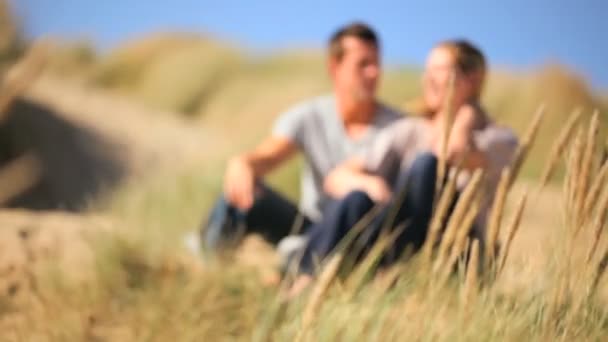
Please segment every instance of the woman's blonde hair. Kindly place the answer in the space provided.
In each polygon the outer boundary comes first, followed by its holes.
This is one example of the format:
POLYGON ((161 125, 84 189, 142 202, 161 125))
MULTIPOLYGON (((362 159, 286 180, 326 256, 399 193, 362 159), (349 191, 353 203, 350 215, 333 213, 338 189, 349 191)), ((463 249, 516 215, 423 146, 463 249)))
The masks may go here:
MULTIPOLYGON (((462 74, 474 78, 474 82, 472 96, 471 100, 475 101, 479 101, 482 93, 487 69, 486 59, 481 50, 467 40, 457 39, 453 40, 446 40, 435 45, 434 49, 440 48, 445 49, 450 52, 454 59, 454 63, 457 71, 462 74)), ((416 101, 414 111, 424 114, 430 114, 423 97, 416 101)))

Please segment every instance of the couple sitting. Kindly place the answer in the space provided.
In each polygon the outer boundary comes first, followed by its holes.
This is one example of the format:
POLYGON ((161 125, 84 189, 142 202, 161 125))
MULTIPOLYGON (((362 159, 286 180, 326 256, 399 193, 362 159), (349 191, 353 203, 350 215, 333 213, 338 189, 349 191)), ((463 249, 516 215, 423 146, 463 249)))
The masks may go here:
POLYGON ((432 213, 439 152, 441 148, 446 111, 444 107, 452 74, 454 81, 452 99, 454 118, 447 147, 447 164, 460 163, 463 170, 456 189, 462 191, 474 169, 484 169, 483 201, 474 225, 474 233, 483 242, 485 222, 502 169, 508 165, 517 145, 517 140, 511 130, 495 125, 479 103, 487 67, 484 56, 477 48, 465 41, 448 41, 438 44, 429 54, 422 81, 423 103, 422 115, 414 117, 405 116, 379 102, 375 96, 381 72, 379 40, 373 30, 364 24, 354 23, 336 31, 329 43, 328 69, 333 83, 333 95, 313 99, 296 106, 279 117, 271 135, 254 149, 230 160, 225 176, 224 191, 202 230, 203 244, 207 250, 215 250, 249 233, 258 233, 274 245, 297 231, 303 240, 298 270, 304 283, 309 282, 314 272, 314 261, 324 259, 356 223, 377 203, 386 208, 366 228, 366 243, 370 246, 377 240, 389 207, 397 193, 406 192, 392 222, 395 227, 407 223, 407 228, 400 233, 382 260, 383 264, 393 263, 409 245, 414 252, 421 247, 425 239, 432 213), (299 208, 263 183, 262 177, 297 153, 302 152, 306 160, 301 180, 301 199, 299 208))

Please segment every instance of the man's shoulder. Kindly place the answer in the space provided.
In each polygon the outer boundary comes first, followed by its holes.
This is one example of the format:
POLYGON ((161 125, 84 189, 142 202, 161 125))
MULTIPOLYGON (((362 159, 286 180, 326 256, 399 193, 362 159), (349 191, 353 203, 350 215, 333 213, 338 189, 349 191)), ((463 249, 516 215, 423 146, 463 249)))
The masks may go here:
MULTIPOLYGON (((323 94, 301 100, 290 107, 287 112, 295 116, 299 116, 302 120, 309 121, 315 121, 319 120, 324 121, 332 120, 332 114, 336 116, 336 99, 334 94, 323 94)), ((378 102, 378 107, 374 121, 374 125, 383 128, 410 116, 406 113, 382 102, 378 102)))
POLYGON ((329 93, 324 95, 319 95, 301 100, 292 105, 292 108, 298 108, 302 110, 317 110, 315 111, 335 110, 335 97, 329 93))
POLYGON ((329 95, 321 95, 300 100, 289 107, 284 113, 284 115, 298 117, 302 120, 307 121, 313 120, 318 117, 323 118, 327 116, 326 114, 330 112, 335 112, 335 100, 333 96, 329 95))

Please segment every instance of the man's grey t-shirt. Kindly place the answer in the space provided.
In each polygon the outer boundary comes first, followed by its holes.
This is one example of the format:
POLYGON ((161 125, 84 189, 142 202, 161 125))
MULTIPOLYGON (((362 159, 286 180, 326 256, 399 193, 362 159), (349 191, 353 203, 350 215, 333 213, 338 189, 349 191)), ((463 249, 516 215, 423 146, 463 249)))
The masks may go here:
POLYGON ((404 117, 401 113, 380 103, 371 125, 363 136, 355 140, 349 137, 346 132, 341 117, 337 111, 336 100, 334 96, 322 96, 299 104, 279 116, 273 130, 273 135, 289 138, 296 145, 305 157, 305 163, 301 177, 301 187, 300 210, 312 220, 320 219, 324 206, 329 198, 323 193, 323 182, 325 177, 331 170, 342 162, 356 156, 362 156, 365 150, 376 138, 381 130, 398 119, 404 117))

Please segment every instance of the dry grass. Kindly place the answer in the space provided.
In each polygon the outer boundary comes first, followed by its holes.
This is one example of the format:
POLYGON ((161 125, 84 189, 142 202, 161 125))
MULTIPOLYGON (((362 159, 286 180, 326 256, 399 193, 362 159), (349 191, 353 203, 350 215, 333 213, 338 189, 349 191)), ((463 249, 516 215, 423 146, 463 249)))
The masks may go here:
POLYGON ((316 283, 302 315, 302 326, 295 338, 295 341, 302 341, 304 337, 304 333, 308 331, 312 325, 327 292, 339 269, 343 256, 342 254, 338 253, 333 255, 316 282, 316 283))
POLYGON ((507 237, 505 245, 503 251, 499 267, 497 268, 498 274, 503 269, 506 263, 509 253, 510 248, 516 233, 519 228, 522 217, 526 203, 527 197, 527 192, 524 192, 522 197, 517 206, 517 209, 513 219, 507 230, 507 237))
POLYGON ((456 181, 458 177, 458 173, 456 169, 455 172, 451 174, 441 194, 434 214, 430 223, 428 236, 423 245, 423 259, 426 265, 430 265, 432 257, 433 250, 436 244, 439 240, 440 234, 445 222, 446 217, 455 195, 456 191, 456 181))
POLYGON ((510 174, 511 178, 509 184, 510 187, 518 176, 523 163, 525 161, 539 131, 542 119, 543 119, 545 111, 545 105, 540 105, 534 115, 531 123, 521 139, 510 167, 510 174))
MULTIPOLYGON (((593 211, 593 224, 590 228, 594 232, 592 240, 576 242, 578 226, 571 224, 577 221, 570 216, 580 217, 580 199, 595 191, 585 184, 595 183, 595 177, 601 176, 602 171, 592 167, 588 161, 596 157, 594 146, 598 134, 592 133, 598 125, 594 118, 591 123, 587 140, 578 139, 572 144, 566 144, 572 157, 579 151, 593 151, 584 153, 582 158, 586 162, 569 164, 565 181, 572 185, 568 190, 578 194, 566 194, 565 206, 569 206, 564 221, 567 241, 558 242, 563 248, 554 254, 558 267, 555 274, 548 276, 557 278, 556 286, 547 287, 545 296, 535 306, 543 318, 536 323, 532 320, 523 325, 531 329, 525 336, 566 339, 575 331, 580 334, 581 327, 571 325, 582 324, 581 317, 597 314, 597 309, 589 299, 595 296, 599 282, 608 264, 606 253, 602 253, 599 261, 589 262, 599 240, 599 234, 604 228, 607 210, 603 201, 593 211), (592 246, 586 262, 580 259, 574 263, 571 258, 582 245, 592 246), (587 280, 577 286, 573 281, 580 278, 587 280), (569 201, 568 196, 574 197, 579 201, 569 201), (585 177, 587 181, 581 182, 580 177, 585 177)), ((426 302, 418 308, 438 320, 444 314, 447 307, 436 302, 439 295, 444 296, 453 290, 442 287, 449 278, 458 258, 471 247, 471 252, 464 278, 460 299, 466 321, 473 325, 479 324, 480 314, 485 306, 494 307, 503 295, 493 286, 482 286, 477 276, 480 250, 478 241, 469 244, 467 237, 469 228, 477 212, 477 190, 483 174, 478 171, 459 200, 440 243, 434 264, 435 275, 422 271, 397 276, 397 292, 403 291, 408 282, 412 287, 409 296, 427 296, 426 302), (417 283, 416 276, 426 278, 431 277, 430 281, 432 292, 428 293, 417 283)), ((503 247, 498 258, 489 260, 489 270, 495 270, 494 282, 499 282, 523 219, 528 195, 525 190, 517 205, 510 223, 507 227, 503 247)), ((500 223, 508 190, 508 181, 514 182, 507 169, 503 173, 497 201, 493 207, 491 239, 498 240, 500 223)), ((538 113, 524 141, 525 145, 513 162, 520 165, 533 142, 542 115, 538 113)), ((450 195, 450 181, 440 197, 436 211, 438 216, 431 225, 431 236, 444 219, 442 205, 450 195)), ((421 263, 411 262, 413 268, 428 265, 433 243, 426 242, 421 263)), ((421 335, 445 338, 452 335, 435 331, 421 335)), ((314 327, 306 325, 307 332, 299 331, 300 336, 313 336, 314 327)), ((466 338, 467 332, 462 332, 457 335, 466 338)), ((347 296, 352 301, 359 297, 351 295, 347 296)), ((503 320, 507 317, 498 315, 496 319, 503 320)), ((483 335, 477 332, 475 339, 483 335)), ((549 163, 555 164, 554 156, 549 163)), ((603 247, 608 251, 608 246, 603 247)))
POLYGON ((506 168, 502 170, 500 180, 498 184, 494 200, 490 213, 488 222, 485 261, 486 259, 486 268, 489 269, 490 264, 492 264, 496 256, 496 249, 498 245, 498 238, 500 233, 502 217, 506 203, 506 199, 508 192, 508 188, 510 180, 510 168, 506 168))
POLYGON ((460 230, 464 229, 462 226, 462 222, 466 217, 470 207, 474 202, 478 194, 478 192, 482 179, 483 173, 480 169, 476 170, 469 183, 464 190, 459 198, 447 225, 438 250, 438 255, 433 266, 434 273, 435 272, 442 270, 454 243, 456 240, 460 230))
MULTIPOLYGON (((112 223, 121 234, 91 233, 86 239, 94 266, 86 268, 94 281, 71 280, 66 276, 78 270, 39 261, 61 256, 77 261, 81 255, 62 254, 75 246, 69 239, 62 240, 63 247, 49 250, 52 255, 31 253, 37 266, 27 273, 28 284, 15 294, 10 268, 0 268, 0 273, 8 285, 0 295, 0 324, 2 340, 17 341, 41 340, 152 341, 294 340, 294 336, 307 341, 359 340, 388 341, 408 339, 441 341, 538 340, 603 340, 608 333, 605 272, 608 265, 608 244, 605 237, 608 191, 602 186, 607 167, 596 165, 600 157, 595 119, 587 130, 576 129, 580 118, 572 118, 555 141, 555 153, 551 154, 541 181, 543 192, 529 196, 537 201, 514 201, 514 194, 535 182, 515 180, 526 157, 540 153, 531 149, 540 135, 541 110, 531 122, 511 174, 506 170, 492 211, 489 240, 501 246, 497 259, 488 259, 489 269, 501 272, 489 280, 475 268, 485 254, 477 241, 467 242, 467 233, 478 202, 478 184, 483 178, 479 171, 460 198, 443 238, 439 237, 456 184, 452 176, 440 194, 424 252, 391 270, 390 284, 380 288, 369 285, 378 258, 393 236, 386 236, 353 272, 348 272, 348 257, 331 259, 311 292, 286 304, 278 304, 276 289, 262 286, 258 268, 242 262, 226 263, 199 260, 183 251, 181 235, 197 226, 202 212, 217 192, 224 155, 249 145, 269 123, 272 115, 293 101, 324 88, 300 73, 294 84, 284 87, 282 77, 271 78, 271 87, 258 90, 259 78, 250 75, 225 87, 204 109, 206 126, 200 135, 217 134, 206 142, 219 142, 226 129, 239 120, 252 131, 243 133, 243 141, 213 144, 214 152, 182 169, 165 170, 154 178, 138 179, 93 209, 118 220, 112 223), (560 192, 549 182, 559 167, 565 167, 564 191, 560 192), (562 208, 555 203, 561 194, 562 208), (433 264, 439 265, 435 273, 430 271, 433 264), (287 92, 277 99, 278 90, 287 92), (234 109, 234 117, 225 118, 234 109), (257 96, 269 90, 270 95, 257 96)), ((130 137, 147 145, 166 140, 183 141, 185 134, 171 134, 167 140, 143 131, 155 125, 162 126, 170 121, 137 119, 141 136, 130 137)), ((162 150, 162 164, 172 164, 184 146, 167 144, 162 150)), ((98 102, 94 116, 103 117, 105 102, 98 102)), ((129 125, 112 116, 104 125, 129 125)), ((261 254, 257 249, 241 257, 250 261, 261 254)), ((42 223, 32 220, 23 225, 32 228, 42 223)), ((344 250, 353 240, 342 243, 337 250, 344 250)), ((291 174, 286 187, 294 188, 291 174)), ((175 132, 191 132, 181 126, 175 132)), ((204 144, 193 144, 195 152, 204 144)), ((258 262, 271 263, 265 257, 258 262)), ((121 130, 123 136, 133 131, 121 130)))
POLYGON ((555 171, 556 166, 557 166, 566 147, 571 138, 573 132, 582 115, 582 110, 579 108, 574 111, 567 121, 554 145, 552 146, 546 166, 541 176, 540 183, 540 188, 544 187, 551 178, 555 171))
POLYGON ((449 78, 447 89, 447 94, 444 105, 445 111, 443 118, 444 118, 442 130, 440 155, 438 157, 438 166, 435 198, 439 198, 438 194, 441 190, 441 187, 447 171, 447 150, 450 139, 455 113, 454 112, 454 90, 456 79, 456 74, 451 71, 449 78))
POLYGON ((6 75, 0 73, 0 123, 4 122, 8 110, 16 98, 22 94, 35 80, 41 73, 48 57, 48 43, 44 42, 39 42, 31 46, 25 56, 12 66, 6 73, 6 75))
MULTIPOLYGON (((475 271, 482 251, 474 240, 466 274, 450 273, 443 286, 434 286, 446 273, 433 274, 422 269, 424 262, 416 257, 398 268, 391 280, 392 286, 378 287, 368 285, 368 273, 375 267, 374 256, 362 263, 362 267, 346 276, 337 270, 340 259, 334 259, 324 270, 328 276, 317 282, 312 292, 286 304, 277 305, 276 290, 262 287, 256 269, 249 266, 195 262, 179 251, 178 244, 179 228, 171 233, 165 230, 169 221, 188 225, 189 217, 196 217, 205 195, 191 189, 213 189, 188 175, 178 183, 165 179, 165 186, 150 193, 140 184, 122 195, 128 197, 129 209, 133 217, 151 217, 142 222, 131 221, 129 227, 141 227, 122 237, 109 236, 93 238, 97 265, 93 270, 98 281, 84 286, 64 281, 61 270, 45 275, 37 271, 37 299, 4 298, 5 307, 0 320, 7 340, 84 340, 251 340, 292 340, 297 336, 303 340, 401 340, 405 335, 415 340, 511 340, 515 339, 584 340, 602 340, 608 324, 601 294, 608 253, 607 245, 596 237, 597 225, 591 225, 578 235, 574 244, 564 244, 561 238, 553 243, 549 236, 564 236, 563 240, 575 238, 567 217, 562 227, 547 228, 540 252, 548 258, 533 255, 535 250, 526 251, 540 264, 532 271, 522 270, 522 246, 541 226, 534 222, 537 209, 532 205, 522 217, 523 203, 512 210, 508 196, 501 217, 511 217, 511 224, 497 234, 504 247, 498 260, 504 268, 491 287, 475 271), (570 249, 588 251, 593 241, 599 241, 596 251, 586 264, 587 252, 576 262, 569 262, 570 249), (155 213, 170 208, 180 208, 175 218, 163 217, 162 222, 154 222, 155 213), (522 289, 511 285, 514 271, 527 286, 522 289), (519 231, 512 229, 521 220, 519 231)), ((459 217, 451 249, 444 247, 443 263, 447 264, 467 248, 462 238, 472 215, 475 191, 471 191, 459 217)), ((591 208, 594 223, 605 222, 598 204, 591 208)), ((588 176, 590 185, 600 171, 592 167, 588 176)), ((568 151, 582 148, 571 143, 567 147, 568 151)), ((607 192, 602 189, 600 202, 605 202, 607 192)), ((446 186, 441 197, 447 198, 450 186, 446 186)), ((581 173, 568 169, 567 177, 581 173)), ((574 201, 566 214, 573 215, 574 201)), ((546 200, 556 199, 553 192, 546 200)), ((433 263, 439 256, 431 254, 433 263)), ((20 298, 29 298, 25 291, 20 298)), ((554 191, 551 185, 544 191, 554 191)))
POLYGON ((471 251, 471 256, 468 262, 467 266, 466 277, 462 293, 462 300, 465 310, 469 310, 473 306, 475 301, 478 294, 479 283, 478 276, 479 269, 478 269, 480 260, 479 255, 480 255, 479 240, 474 240, 472 244, 471 251))
POLYGON ((14 197, 21 194, 28 189, 35 185, 39 181, 41 173, 41 166, 39 160, 31 153, 27 153, 11 161, 1 168, 0 169, 0 205, 4 204, 14 197))

